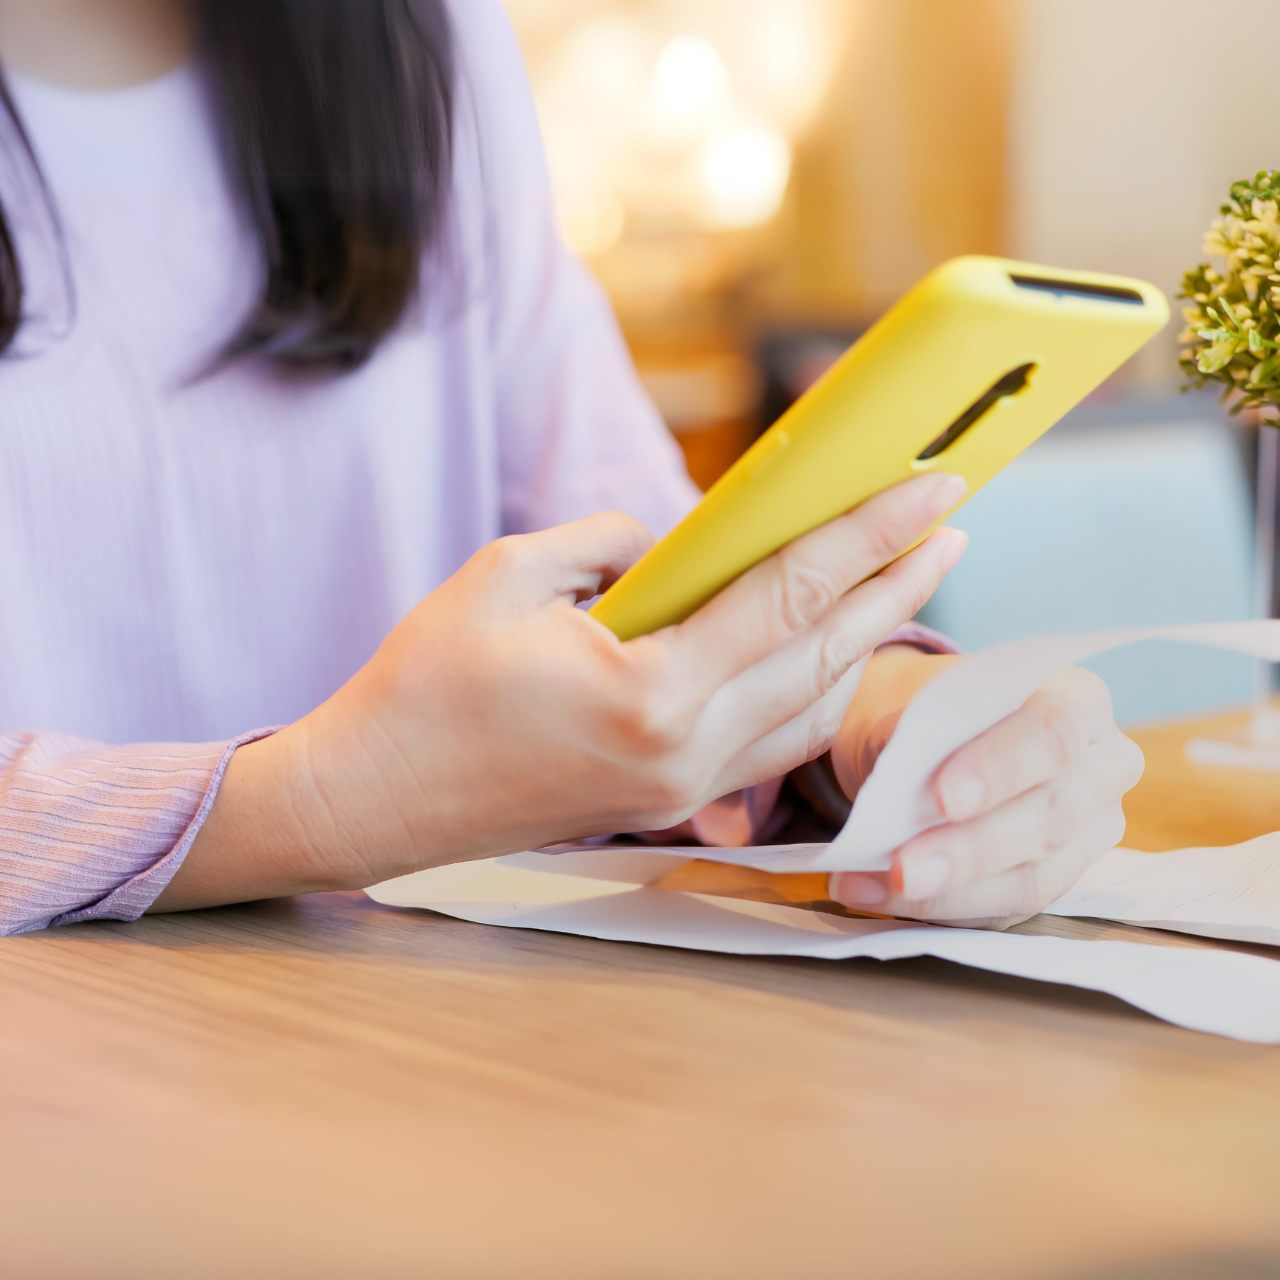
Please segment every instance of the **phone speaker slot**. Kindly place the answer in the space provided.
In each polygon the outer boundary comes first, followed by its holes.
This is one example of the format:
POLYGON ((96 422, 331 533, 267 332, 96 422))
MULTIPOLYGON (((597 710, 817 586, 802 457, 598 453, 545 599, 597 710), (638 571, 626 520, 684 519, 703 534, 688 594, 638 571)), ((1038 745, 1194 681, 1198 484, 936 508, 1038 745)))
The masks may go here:
POLYGON ((1125 287, 1011 274, 1010 279, 1020 288, 1049 293, 1061 297, 1079 297, 1130 305, 1145 306, 1145 299, 1138 291, 1125 287))

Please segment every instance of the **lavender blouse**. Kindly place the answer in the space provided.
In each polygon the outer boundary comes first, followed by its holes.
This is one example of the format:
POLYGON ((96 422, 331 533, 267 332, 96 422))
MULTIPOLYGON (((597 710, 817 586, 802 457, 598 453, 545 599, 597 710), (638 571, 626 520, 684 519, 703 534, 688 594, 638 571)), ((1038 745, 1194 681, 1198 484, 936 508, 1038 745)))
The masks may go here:
MULTIPOLYGON (((54 229, 26 174, 0 165, 0 195, 15 227, 30 299, 16 358, 0 360, 0 935, 89 919, 136 919, 173 877, 208 813, 229 757, 239 745, 312 710, 355 672, 404 613, 490 540, 615 508, 663 532, 697 499, 675 446, 640 389, 605 296, 557 237, 534 110, 517 44, 497 0, 455 0, 462 89, 447 255, 425 268, 425 302, 362 371, 304 384, 246 362, 194 383, 190 378, 244 316, 261 280, 254 242, 223 169, 199 72, 190 66, 137 89, 87 95, 15 77, 14 93, 56 205, 75 293, 73 307, 54 229)), ((761 825, 777 788, 724 800, 697 818, 689 834, 717 843, 745 843, 761 825)))

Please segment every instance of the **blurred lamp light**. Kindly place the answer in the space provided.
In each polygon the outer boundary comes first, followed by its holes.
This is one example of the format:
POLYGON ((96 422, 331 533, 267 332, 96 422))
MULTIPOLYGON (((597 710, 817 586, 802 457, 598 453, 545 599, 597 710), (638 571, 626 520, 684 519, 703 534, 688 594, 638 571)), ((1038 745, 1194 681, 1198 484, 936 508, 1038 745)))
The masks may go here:
POLYGON ((702 215, 710 226, 725 228, 746 228, 767 222, 778 212, 785 196, 790 177, 792 157, 790 146, 780 130, 764 123, 740 123, 717 132, 706 143, 699 158, 698 169, 702 215))
POLYGON ((746 229, 770 221, 784 201, 792 167, 792 145, 810 126, 834 75, 850 20, 851 0, 506 0, 526 42, 562 227, 574 247, 587 256, 602 255, 629 231, 669 233, 746 229))
POLYGON ((718 115, 730 105, 732 93, 728 71, 720 54, 710 40, 700 35, 688 33, 676 36, 663 46, 654 67, 651 96, 656 122, 661 131, 681 136, 700 135, 708 129, 718 115))
POLYGON ((836 23, 828 8, 816 4, 798 5, 792 0, 757 0, 754 20, 741 26, 739 37, 741 73, 745 88, 774 121, 794 136, 808 126, 819 109, 835 70, 834 63, 840 52, 840 42, 836 35, 836 23))

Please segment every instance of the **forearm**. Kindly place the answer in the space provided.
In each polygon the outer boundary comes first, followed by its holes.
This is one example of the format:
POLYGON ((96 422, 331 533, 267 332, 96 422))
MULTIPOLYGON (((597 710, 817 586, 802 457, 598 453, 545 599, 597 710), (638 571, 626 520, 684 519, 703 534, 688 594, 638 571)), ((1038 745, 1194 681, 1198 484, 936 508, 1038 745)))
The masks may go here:
POLYGON ((291 801, 292 786, 290 760, 295 751, 291 730, 284 730, 268 738, 239 748, 230 760, 209 813, 179 869, 150 909, 154 912, 181 911, 332 888, 311 869, 300 830, 301 806, 291 801))
POLYGON ((228 764, 215 801, 179 870, 150 910, 157 912, 176 912, 298 894, 362 888, 388 876, 384 868, 396 858, 407 864, 416 855, 406 834, 374 804, 363 815, 337 798, 337 789, 361 791, 361 775, 378 767, 362 758, 358 733, 344 733, 339 723, 343 711, 335 700, 293 725, 238 750, 228 764), (344 748, 341 760, 334 757, 339 743, 344 748))
POLYGON ((294 724, 237 751, 228 766, 212 808, 183 863, 153 907, 154 912, 176 912, 306 893, 352 890, 451 861, 485 855, 494 810, 462 786, 450 786, 443 763, 450 739, 427 733, 416 735, 431 757, 429 768, 413 767, 374 709, 397 697, 370 666, 360 672, 330 700, 294 724))
POLYGON ((880 649, 873 656, 830 755, 830 768, 841 790, 851 801, 871 774, 877 760, 896 729, 899 718, 920 690, 948 666, 962 659, 959 655, 924 651, 913 644, 895 642, 880 649))

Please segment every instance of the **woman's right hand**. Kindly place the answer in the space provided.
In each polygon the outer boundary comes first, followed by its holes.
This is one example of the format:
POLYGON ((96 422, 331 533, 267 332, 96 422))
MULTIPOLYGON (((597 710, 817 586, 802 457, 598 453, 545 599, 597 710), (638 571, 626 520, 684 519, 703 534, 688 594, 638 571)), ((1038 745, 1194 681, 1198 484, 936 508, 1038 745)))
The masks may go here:
POLYGON ((715 798, 786 772, 829 749, 856 689, 858 663, 919 610, 964 551, 964 535, 943 528, 902 559, 897 557, 965 497, 965 484, 955 476, 933 475, 908 482, 806 536, 746 573, 685 623, 624 643, 579 607, 636 562, 652 541, 640 524, 617 514, 599 516, 538 534, 504 538, 482 550, 398 624, 372 660, 329 701, 292 727, 235 752, 209 817, 156 910, 179 910, 322 889, 362 887, 415 870, 596 835, 673 826, 715 798))

